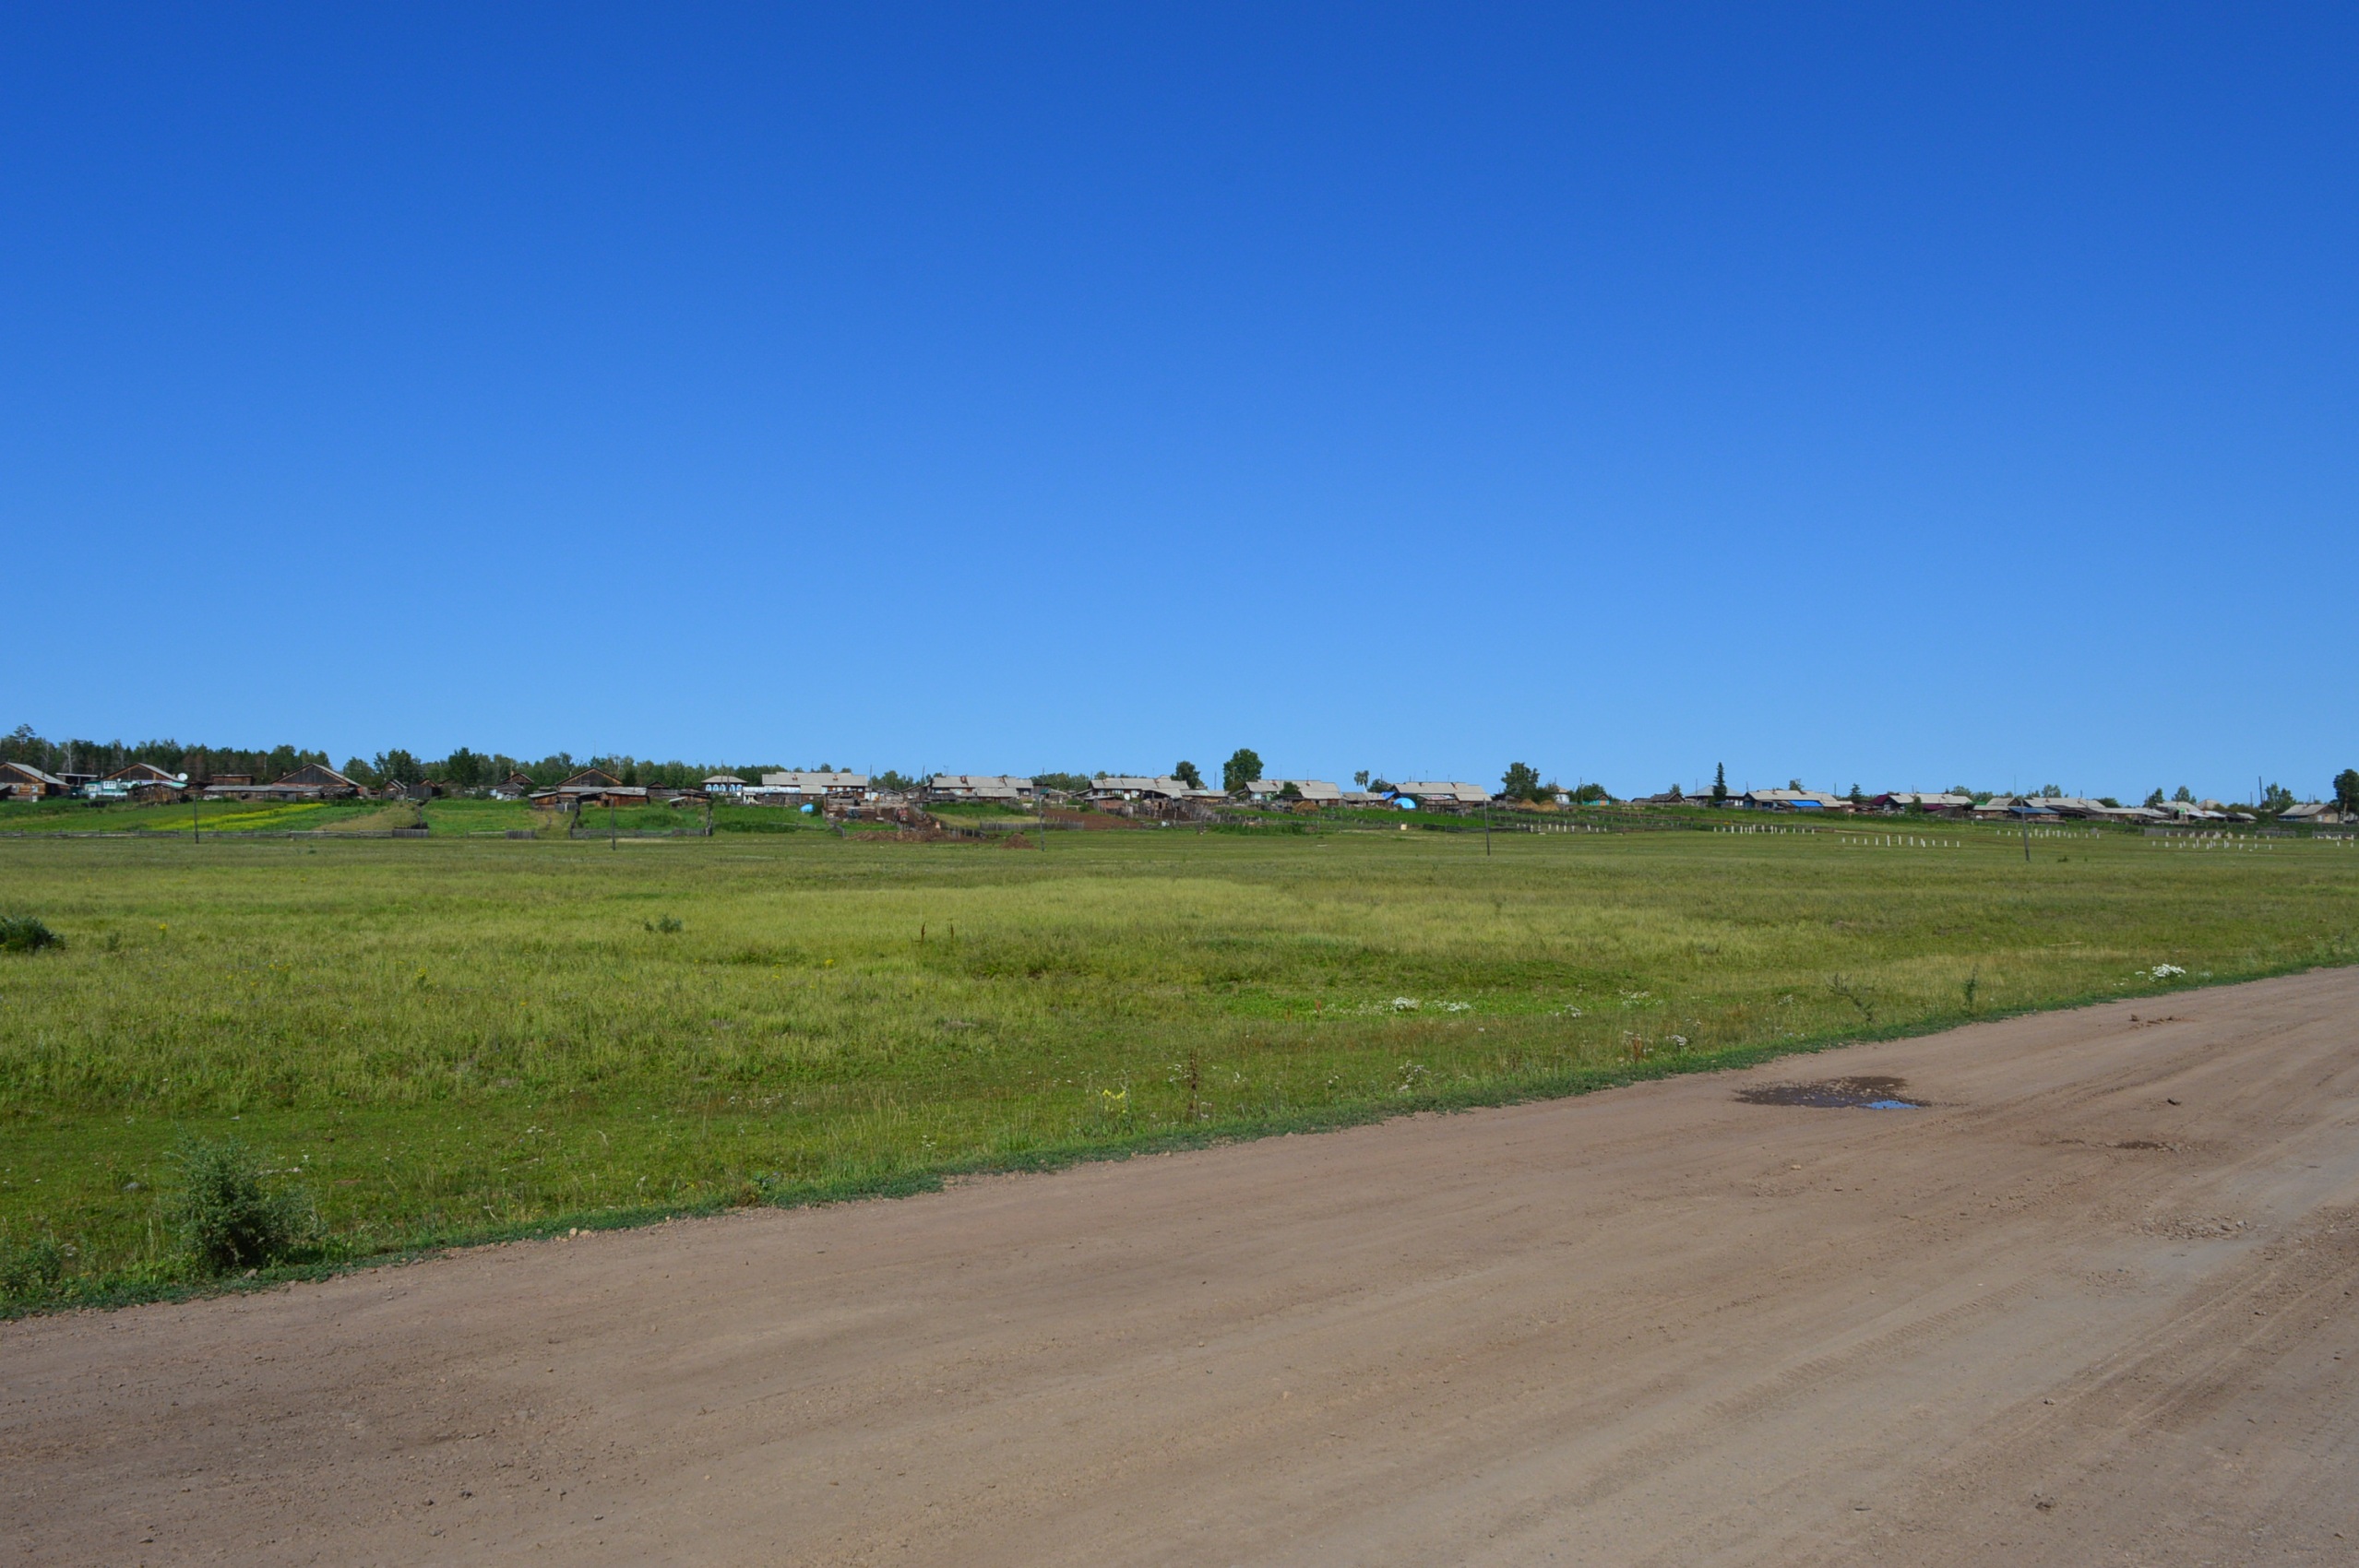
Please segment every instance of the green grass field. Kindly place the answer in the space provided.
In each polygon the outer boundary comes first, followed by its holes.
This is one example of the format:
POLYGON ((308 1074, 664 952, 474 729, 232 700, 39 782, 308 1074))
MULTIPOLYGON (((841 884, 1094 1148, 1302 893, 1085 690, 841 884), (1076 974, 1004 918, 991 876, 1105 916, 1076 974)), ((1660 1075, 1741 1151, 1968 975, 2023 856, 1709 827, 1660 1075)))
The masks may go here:
POLYGON ((2019 839, 1975 827, 1936 830, 1964 848, 1865 847, 1858 833, 1497 837, 1423 833, 1062 833, 1042 849, 858 842, 812 829, 636 841, 507 841, 498 802, 442 802, 429 840, 0 840, 0 913, 38 916, 66 945, 0 960, 0 1230, 19 1244, 45 1234, 73 1249, 67 1299, 120 1299, 188 1276, 159 1214, 178 1138, 236 1134, 317 1195, 337 1257, 682 1208, 897 1189, 938 1174, 1535 1095, 2088 998, 2139 994, 2359 958, 2359 850, 2323 841, 2198 851, 2130 837, 2042 839, 2027 866, 2019 839))

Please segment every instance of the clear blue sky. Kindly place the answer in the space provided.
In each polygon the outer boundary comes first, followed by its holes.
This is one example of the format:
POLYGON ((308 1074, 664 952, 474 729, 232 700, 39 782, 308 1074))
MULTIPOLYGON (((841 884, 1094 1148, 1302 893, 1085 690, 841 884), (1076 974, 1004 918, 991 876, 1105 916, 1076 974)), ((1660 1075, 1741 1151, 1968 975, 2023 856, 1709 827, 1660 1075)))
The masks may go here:
POLYGON ((1386 7, 50 6, 0 14, 0 529, 12 610, 0 718, 52 734, 441 753, 454 746, 972 770, 1156 769, 1253 744, 1276 774, 1495 777, 1512 758, 1629 793, 1729 777, 1733 782, 2249 794, 2257 773, 2315 795, 2359 754, 2353 505, 2359 471, 2359 13, 2335 6, 1386 7))

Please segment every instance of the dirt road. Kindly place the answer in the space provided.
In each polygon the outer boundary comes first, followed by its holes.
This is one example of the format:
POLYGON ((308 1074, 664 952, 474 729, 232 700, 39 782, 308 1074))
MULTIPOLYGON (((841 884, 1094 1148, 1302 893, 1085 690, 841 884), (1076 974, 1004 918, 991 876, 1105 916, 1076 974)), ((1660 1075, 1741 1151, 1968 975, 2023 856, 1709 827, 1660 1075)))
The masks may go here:
POLYGON ((2359 970, 2009 1022, 1569 1100, 985 1182, 912 1200, 732 1217, 560 1242, 520 1244, 248 1298, 0 1325, 0 1553, 29 1562, 1007 1563, 2329 1563, 2359 1556, 2359 970), (1741 1088, 1876 1074, 1919 1110, 1748 1104, 1741 1088))

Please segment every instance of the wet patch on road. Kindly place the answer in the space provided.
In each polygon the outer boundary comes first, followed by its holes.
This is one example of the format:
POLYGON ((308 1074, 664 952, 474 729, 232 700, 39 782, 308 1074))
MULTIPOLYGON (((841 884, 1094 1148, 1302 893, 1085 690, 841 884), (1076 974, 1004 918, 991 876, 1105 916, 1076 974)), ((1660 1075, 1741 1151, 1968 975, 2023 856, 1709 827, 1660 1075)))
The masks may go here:
POLYGON ((1853 1108, 1881 1110, 1921 1109, 1924 1102, 1904 1098, 1905 1080, 1889 1075, 1862 1075, 1810 1083, 1761 1086, 1739 1090, 1735 1098, 1745 1103, 1829 1109, 1853 1108))

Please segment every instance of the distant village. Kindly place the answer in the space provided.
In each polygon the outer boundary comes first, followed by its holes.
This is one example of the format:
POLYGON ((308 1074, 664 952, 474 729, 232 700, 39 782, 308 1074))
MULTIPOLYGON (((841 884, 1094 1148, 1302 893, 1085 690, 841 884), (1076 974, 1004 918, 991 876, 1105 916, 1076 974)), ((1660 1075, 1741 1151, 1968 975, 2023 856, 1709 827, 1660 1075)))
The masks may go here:
POLYGON ((693 808, 718 804, 798 812, 833 818, 915 821, 935 808, 978 806, 1037 814, 1060 809, 1166 821, 1206 821, 1240 808, 1309 814, 1357 811, 1436 813, 1561 812, 1587 806, 1629 811, 1703 810, 1830 816, 1920 816, 1993 822, 2091 822, 2151 826, 2236 823, 2327 826, 2359 824, 2359 775, 2345 771, 2331 800, 2301 801, 2273 787, 2257 805, 2155 792, 2141 803, 2067 796, 2052 789, 2036 795, 1903 790, 1839 794, 1790 787, 1682 792, 1616 799, 1594 784, 1567 791, 1516 763, 1496 790, 1465 780, 1387 780, 1362 773, 1350 787, 1319 778, 1236 778, 1238 759, 1259 760, 1245 751, 1230 763, 1231 787, 1209 788, 1190 764, 1167 776, 1016 776, 939 773, 921 779, 833 769, 718 772, 678 785, 638 783, 598 766, 579 767, 554 782, 540 783, 519 767, 488 782, 422 778, 364 781, 316 760, 265 779, 241 773, 171 771, 152 762, 136 762, 105 773, 52 771, 25 761, 0 761, 0 800, 79 799, 98 803, 205 801, 304 802, 362 798, 423 802, 446 795, 518 801, 549 811, 657 806, 693 808))

